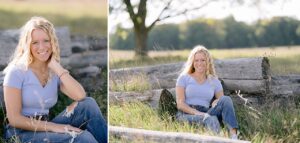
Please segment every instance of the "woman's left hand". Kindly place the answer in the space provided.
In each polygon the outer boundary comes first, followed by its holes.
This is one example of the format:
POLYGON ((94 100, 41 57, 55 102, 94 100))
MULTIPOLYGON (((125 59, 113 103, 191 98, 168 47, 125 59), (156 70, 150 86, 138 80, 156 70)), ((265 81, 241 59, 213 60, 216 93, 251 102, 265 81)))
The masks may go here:
POLYGON ((214 100, 212 104, 212 108, 216 106, 219 100, 220 99, 215 99, 217 100, 214 100))
POLYGON ((50 69, 51 70, 57 74, 62 73, 60 72, 64 70, 62 66, 61 66, 59 62, 57 62, 53 56, 52 56, 48 64, 48 66, 50 69))

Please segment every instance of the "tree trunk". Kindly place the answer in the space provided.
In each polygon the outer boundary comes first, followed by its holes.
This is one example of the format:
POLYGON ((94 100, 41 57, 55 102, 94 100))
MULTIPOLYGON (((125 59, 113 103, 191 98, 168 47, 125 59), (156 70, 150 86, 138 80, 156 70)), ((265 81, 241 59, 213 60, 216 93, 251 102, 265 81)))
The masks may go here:
POLYGON ((110 126, 110 135, 118 138, 119 137, 122 141, 129 142, 133 142, 131 141, 138 142, 143 142, 162 143, 160 142, 167 143, 181 142, 188 143, 196 143, 194 142, 201 143, 203 142, 208 143, 250 143, 249 141, 239 140, 233 140, 226 138, 221 137, 213 136, 202 135, 189 133, 179 132, 177 132, 155 131, 142 129, 128 128, 124 127, 110 126))
POLYGON ((133 29, 135 30, 135 46, 136 44, 135 51, 135 56, 138 57, 144 57, 148 56, 147 45, 148 36, 148 32, 146 28, 147 27, 143 27, 139 29, 137 28, 133 29))

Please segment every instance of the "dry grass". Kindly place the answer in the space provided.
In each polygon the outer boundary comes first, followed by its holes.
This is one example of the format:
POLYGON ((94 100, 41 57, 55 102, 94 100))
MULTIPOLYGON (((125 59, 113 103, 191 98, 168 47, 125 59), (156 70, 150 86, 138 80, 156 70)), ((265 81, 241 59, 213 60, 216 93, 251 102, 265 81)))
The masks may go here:
MULTIPOLYGON (((279 47, 269 48, 265 47, 257 48, 252 48, 232 49, 211 49, 210 51, 212 55, 215 59, 235 58, 242 57, 255 57, 253 56, 260 57, 264 56, 269 57, 286 57, 290 56, 299 55, 300 53, 300 46, 292 46, 290 47, 279 47)), ((110 50, 109 54, 110 58, 110 62, 116 62, 122 60, 127 60, 134 59, 134 51, 110 50)), ((157 51, 150 51, 149 53, 149 57, 155 58, 153 57, 170 56, 180 56, 187 57, 190 51, 188 48, 187 50, 157 51)))

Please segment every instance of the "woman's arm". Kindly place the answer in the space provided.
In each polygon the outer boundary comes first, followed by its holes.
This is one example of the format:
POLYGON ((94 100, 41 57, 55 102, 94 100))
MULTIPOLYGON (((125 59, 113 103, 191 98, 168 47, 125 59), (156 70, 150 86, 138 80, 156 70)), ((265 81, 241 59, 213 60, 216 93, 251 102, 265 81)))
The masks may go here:
POLYGON ((215 107, 217 104, 220 98, 220 97, 224 95, 223 90, 220 91, 216 93, 215 94, 215 98, 217 98, 213 101, 212 106, 213 107, 215 107))
POLYGON ((184 87, 176 86, 176 96, 177 108, 182 111, 189 114, 196 115, 204 115, 204 113, 199 111, 195 109, 190 107, 190 106, 185 103, 185 93, 184 95, 185 90, 184 87))
POLYGON ((21 90, 16 88, 5 86, 4 87, 4 97, 7 115, 7 116, 10 126, 26 130, 37 131, 48 131, 64 133, 66 132, 66 127, 68 130, 72 130, 74 131, 79 132, 82 131, 78 128, 73 127, 69 125, 59 124, 54 123, 50 122, 33 119, 26 117, 21 114, 22 106, 21 90))
POLYGON ((69 74, 67 70, 66 70, 53 58, 51 58, 50 63, 49 61, 48 67, 58 75, 60 79, 60 88, 62 92, 72 99, 76 101, 79 101, 85 98, 86 94, 84 89, 79 82, 78 82, 69 74))

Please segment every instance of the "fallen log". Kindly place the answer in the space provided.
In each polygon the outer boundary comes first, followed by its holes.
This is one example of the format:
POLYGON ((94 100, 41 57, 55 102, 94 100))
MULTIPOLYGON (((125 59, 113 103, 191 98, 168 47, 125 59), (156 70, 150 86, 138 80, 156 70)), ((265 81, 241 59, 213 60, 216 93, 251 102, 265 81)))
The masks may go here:
MULTIPOLYGON (((130 92, 110 92, 109 95, 109 103, 111 104, 115 104, 133 102, 144 102, 150 105, 152 108, 157 109, 159 106, 159 100, 163 89, 156 89, 152 90, 149 90, 141 92, 134 91, 130 92)), ((234 94, 226 95, 231 97, 234 103, 241 105, 241 104, 245 104, 258 105, 262 104, 258 99, 258 98, 250 96, 240 97, 235 93, 234 94)), ((175 88, 171 88, 167 90, 173 95, 173 98, 176 99, 176 93, 175 88)))
POLYGON ((256 94, 260 94, 264 95, 268 93, 269 93, 270 88, 269 83, 267 80, 236 80, 226 79, 222 79, 223 87, 223 88, 225 92, 227 91, 234 92, 239 91, 242 93, 256 94))
POLYGON ((110 134, 110 136, 118 137, 122 139, 123 140, 131 141, 150 142, 157 142, 172 143, 176 142, 193 143, 250 143, 249 141, 237 140, 233 140, 226 138, 214 136, 201 135, 197 134, 178 132, 171 132, 155 131, 142 129, 138 129, 122 127, 110 126, 109 128, 110 134))
POLYGON ((222 79, 226 79, 247 80, 254 80, 269 79, 270 77, 270 66, 268 58, 264 57, 258 57, 254 58, 240 58, 232 59, 216 60, 215 62, 215 66, 218 77, 222 79))
MULTIPOLYGON (((223 81, 226 88, 223 89, 233 92, 239 90, 243 93, 264 95, 269 93, 270 77, 270 67, 268 59, 260 57, 261 58, 244 58, 236 59, 216 60, 215 63, 216 71, 219 79, 223 81)), ((130 81, 134 77, 141 74, 145 76, 151 86, 151 89, 174 88, 176 84, 176 81, 184 64, 183 62, 179 62, 181 63, 164 64, 152 66, 131 68, 117 69, 110 71, 110 81, 116 83, 122 84, 123 83, 128 83, 125 81, 130 81)))

